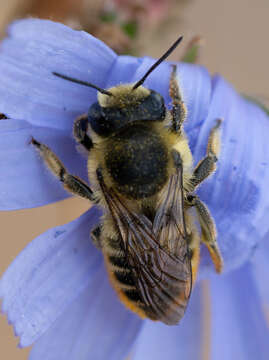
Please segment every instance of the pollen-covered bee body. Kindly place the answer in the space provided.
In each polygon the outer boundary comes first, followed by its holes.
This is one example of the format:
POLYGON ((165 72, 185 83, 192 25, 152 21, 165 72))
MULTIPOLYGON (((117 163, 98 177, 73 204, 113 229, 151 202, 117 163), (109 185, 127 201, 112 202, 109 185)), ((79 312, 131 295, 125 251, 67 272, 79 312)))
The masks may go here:
POLYGON ((32 144, 38 149, 52 173, 61 181, 67 190, 85 198, 104 209, 101 221, 91 233, 92 241, 102 250, 110 280, 120 299, 126 306, 143 318, 147 317, 171 325, 179 322, 186 309, 198 268, 201 240, 207 246, 218 273, 222 269, 222 260, 217 246, 215 224, 206 206, 194 192, 198 185, 215 171, 219 145, 219 120, 210 132, 206 155, 193 170, 192 157, 183 128, 183 123, 186 117, 186 108, 182 100, 176 73, 176 66, 172 67, 169 90, 172 101, 172 110, 166 108, 163 97, 159 93, 141 86, 148 75, 169 55, 183 38, 179 38, 170 48, 148 71, 141 80, 134 84, 119 85, 106 90, 89 83, 55 73, 58 77, 98 89, 98 101, 91 106, 87 115, 83 115, 76 120, 74 126, 74 137, 88 152, 88 173, 91 187, 77 177, 69 174, 55 154, 46 146, 32 138, 32 144), (195 210, 200 227, 200 232, 191 210, 195 210))
POLYGON ((125 196, 129 199, 139 200, 153 196, 158 193, 167 182, 171 165, 171 156, 168 149, 167 144, 170 135, 162 134, 151 124, 141 122, 136 123, 124 128, 120 131, 108 138, 100 148, 102 154, 101 165, 107 181, 115 187, 119 193, 125 196))
MULTIPOLYGON (((102 249, 111 282, 119 296, 126 306, 143 317, 162 321, 167 324, 176 324, 183 315, 191 292, 192 274, 184 215, 183 186, 192 177, 190 172, 192 161, 191 155, 183 130, 180 134, 170 130, 171 114, 163 105, 163 98, 158 94, 142 87, 136 90, 139 94, 131 103, 132 84, 124 87, 130 100, 122 106, 119 114, 127 114, 133 121, 123 118, 117 124, 117 128, 109 133, 105 129, 105 134, 98 128, 99 133, 91 135, 95 142, 89 158, 89 176, 92 186, 100 196, 99 200, 105 210, 102 223, 93 236, 102 249), (149 117, 151 109, 148 105, 154 101, 146 101, 152 95, 160 103, 153 108, 159 108, 159 116, 149 117), (174 153, 179 154, 180 164, 175 164, 174 153), (146 111, 142 110, 146 103, 146 111)), ((121 103, 117 98, 115 92, 123 98, 122 92, 115 88, 107 90, 113 94, 112 101, 105 107, 109 118, 109 108, 112 107, 115 114, 115 102, 119 107, 121 103)), ((105 113, 100 105, 99 113, 95 113, 94 123, 92 127, 92 110, 89 111, 89 121, 92 132, 96 130, 95 121, 105 113)))

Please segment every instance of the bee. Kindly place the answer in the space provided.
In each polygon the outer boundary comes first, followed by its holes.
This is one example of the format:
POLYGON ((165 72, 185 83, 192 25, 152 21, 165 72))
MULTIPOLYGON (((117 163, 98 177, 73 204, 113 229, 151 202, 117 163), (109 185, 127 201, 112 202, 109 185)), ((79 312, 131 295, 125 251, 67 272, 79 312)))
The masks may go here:
POLYGON ((54 72, 60 78, 97 89, 99 100, 90 106, 88 114, 80 116, 74 123, 74 137, 88 152, 88 173, 91 187, 79 178, 70 174, 55 154, 45 145, 32 138, 31 142, 37 148, 51 172, 60 180, 67 191, 85 198, 94 204, 101 206, 104 214, 99 225, 92 230, 91 236, 96 246, 102 250, 107 270, 111 283, 122 302, 140 317, 162 322, 169 325, 177 324, 184 315, 196 276, 199 263, 200 243, 203 242, 207 247, 214 263, 217 273, 222 270, 222 259, 216 240, 216 227, 207 207, 195 193, 196 188, 211 174, 215 171, 220 144, 220 119, 210 132, 206 155, 193 170, 192 156, 183 127, 187 112, 184 104, 176 75, 177 67, 173 64, 170 78, 169 93, 172 100, 172 108, 168 110, 160 93, 142 86, 151 72, 172 52, 181 41, 181 36, 151 67, 143 77, 135 83, 121 84, 104 90, 93 84, 54 72), (198 228, 196 218, 200 224, 198 228))

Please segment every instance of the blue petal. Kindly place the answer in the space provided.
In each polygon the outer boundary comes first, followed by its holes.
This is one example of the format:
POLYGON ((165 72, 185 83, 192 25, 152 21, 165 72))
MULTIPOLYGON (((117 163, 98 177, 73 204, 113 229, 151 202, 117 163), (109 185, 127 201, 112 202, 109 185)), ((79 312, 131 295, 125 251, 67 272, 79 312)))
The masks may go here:
POLYGON ((44 335, 40 338, 34 346, 30 355, 30 360, 66 360, 125 360, 128 354, 140 328, 142 321, 135 315, 124 308, 117 298, 108 281, 106 272, 102 266, 93 281, 69 307, 44 335))
POLYGON ((37 238, 26 247, 9 267, 3 276, 0 283, 0 296, 3 300, 3 311, 7 316, 9 321, 14 327, 16 336, 20 336, 20 345, 24 347, 30 345, 40 337, 62 313, 69 304, 94 280, 96 271, 100 268, 102 256, 91 243, 89 234, 91 229, 98 221, 100 213, 94 208, 78 219, 68 224, 51 229, 37 238))
POLYGON ((260 298, 255 285, 250 266, 248 265, 221 278, 216 277, 212 282, 212 314, 211 318, 212 326, 212 349, 211 360, 220 360, 235 359, 250 360, 254 359, 267 360, 269 353, 269 330, 266 324, 264 315, 262 311, 260 298))
POLYGON ((1 136, 0 149, 0 210, 12 210, 39 206, 66 198, 68 194, 63 188, 58 179, 55 178, 47 168, 34 147, 29 143, 32 136, 51 147, 63 162, 70 172, 82 177, 86 179, 86 163, 76 151, 74 142, 64 131, 48 128, 35 127, 25 121, 9 119, 0 121, 0 132, 1 136))
POLYGON ((251 262, 252 264, 252 270, 255 280, 261 299, 263 308, 269 325, 269 284, 268 280, 269 270, 269 244, 268 237, 269 239, 269 234, 266 234, 263 240, 260 245, 256 250, 251 262))
POLYGON ((29 19, 16 22, 9 28, 9 37, 1 44, 0 63, 1 82, 0 87, 0 108, 2 112, 12 117, 26 120, 40 126, 49 126, 64 129, 71 129, 75 117, 87 111, 90 105, 96 98, 96 90, 72 83, 56 77, 52 73, 53 71, 94 83, 102 87, 108 72, 116 57, 115 53, 103 43, 85 32, 72 30, 64 25, 45 20, 29 19))
POLYGON ((150 359, 159 360, 168 359, 175 360, 177 359, 196 360, 200 359, 200 355, 202 351, 202 346, 203 330, 202 325, 203 313, 201 291, 200 284, 198 284, 194 290, 186 313, 180 324, 176 326, 167 326, 163 324, 150 321, 147 320, 139 336, 135 345, 133 360, 139 360, 150 359))
MULTIPOLYGON (((201 127, 197 144, 194 155, 197 162, 205 155, 208 133, 218 117, 223 119, 222 130, 222 145, 216 172, 211 178, 202 185, 199 194, 208 206, 216 221, 218 232, 218 240, 224 259, 224 270, 229 270, 238 267, 250 258, 257 244, 269 230, 269 194, 267 189, 269 180, 269 151, 267 135, 269 131, 269 125, 268 116, 257 106, 241 98, 227 82, 220 77, 214 79, 212 98, 208 116, 201 127)), ((202 270, 212 269, 212 264, 207 255, 202 257, 202 270)))

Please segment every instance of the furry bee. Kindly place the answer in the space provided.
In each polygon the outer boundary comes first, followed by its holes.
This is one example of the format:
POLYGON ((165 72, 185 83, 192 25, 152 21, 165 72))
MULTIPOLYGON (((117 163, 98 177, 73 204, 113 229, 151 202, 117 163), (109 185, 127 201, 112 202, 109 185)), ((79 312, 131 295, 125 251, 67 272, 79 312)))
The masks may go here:
POLYGON ((187 111, 183 102, 176 76, 176 65, 172 66, 169 91, 172 102, 171 111, 166 107, 162 96, 153 90, 145 88, 142 84, 151 72, 172 52, 182 39, 181 36, 136 84, 123 84, 107 89, 101 89, 95 85, 54 72, 58 77, 98 89, 98 101, 91 106, 87 115, 83 115, 74 122, 74 137, 89 152, 88 171, 91 187, 77 177, 69 174, 55 154, 45 145, 32 138, 32 143, 39 151, 48 167, 69 192, 81 196, 102 207, 104 213, 101 223, 92 231, 91 236, 95 244, 102 250, 110 280, 120 299, 126 306, 141 317, 160 321, 169 325, 177 324, 184 314, 196 276, 198 266, 201 240, 207 247, 218 273, 222 268, 222 259, 217 245, 215 224, 207 208, 194 192, 201 182, 215 171, 220 142, 219 137, 220 120, 212 129, 209 136, 206 155, 193 170, 191 152, 183 129, 183 125, 187 111), (191 210, 195 209, 200 225, 199 231, 191 210))

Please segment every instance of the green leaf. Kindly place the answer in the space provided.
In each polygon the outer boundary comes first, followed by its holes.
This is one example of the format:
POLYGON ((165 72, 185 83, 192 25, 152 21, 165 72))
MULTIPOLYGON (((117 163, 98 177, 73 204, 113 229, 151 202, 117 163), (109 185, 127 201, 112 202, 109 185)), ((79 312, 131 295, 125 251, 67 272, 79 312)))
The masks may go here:
POLYGON ((184 56, 181 61, 188 63, 196 63, 198 59, 199 51, 200 46, 197 44, 195 44, 191 46, 184 56))
POLYGON ((133 39, 137 35, 138 27, 136 22, 132 21, 132 22, 125 23, 121 25, 121 27, 125 34, 129 36, 129 37, 133 39))
POLYGON ((100 15, 99 19, 100 17, 101 22, 110 23, 111 23, 115 22, 117 18, 117 14, 114 12, 104 12, 100 15))

